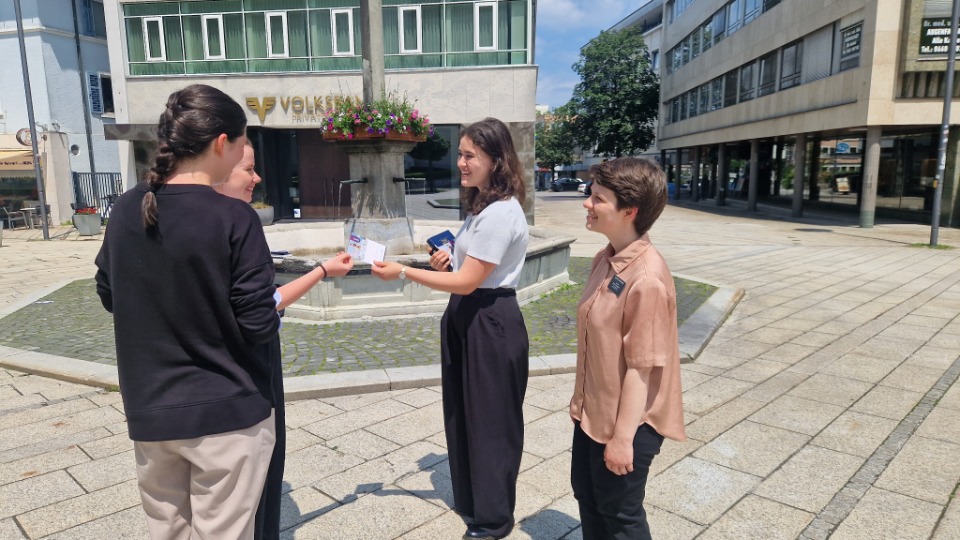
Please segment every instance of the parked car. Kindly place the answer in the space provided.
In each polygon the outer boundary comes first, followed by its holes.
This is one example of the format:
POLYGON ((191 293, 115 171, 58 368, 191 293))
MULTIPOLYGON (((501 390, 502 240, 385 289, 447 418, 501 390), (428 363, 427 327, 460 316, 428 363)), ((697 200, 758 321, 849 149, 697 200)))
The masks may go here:
POLYGON ((574 191, 578 190, 578 186, 584 182, 577 178, 572 178, 564 177, 556 179, 551 182, 550 189, 555 192, 566 191, 574 191))
POLYGON ((592 181, 588 181, 583 183, 578 187, 577 191, 585 195, 586 196, 590 196, 591 194, 592 181))

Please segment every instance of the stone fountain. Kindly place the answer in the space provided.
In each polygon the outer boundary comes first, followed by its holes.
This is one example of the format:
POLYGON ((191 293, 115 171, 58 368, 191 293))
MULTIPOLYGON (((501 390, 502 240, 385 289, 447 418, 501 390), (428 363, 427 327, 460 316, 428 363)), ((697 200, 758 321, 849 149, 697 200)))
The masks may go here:
MULTIPOLYGON (((351 189, 352 216, 346 222, 275 224, 265 230, 270 250, 295 252, 302 250, 320 253, 319 260, 325 259, 343 247, 349 234, 357 234, 386 245, 386 258, 414 267, 430 268, 425 239, 446 229, 456 233, 461 224, 455 221, 413 221, 406 216, 404 157, 417 142, 385 139, 341 142, 348 154, 351 179, 342 183, 351 189)), ((333 320, 442 312, 446 305, 448 295, 408 281, 382 281, 371 274, 369 265, 356 264, 348 276, 322 281, 297 303, 287 308, 287 316, 311 320, 333 320)), ((518 289, 518 299, 522 302, 536 297, 568 281, 569 246, 576 238, 531 226, 526 260, 518 289)), ((363 97, 368 105, 384 93, 384 85, 381 0, 360 0, 363 30, 363 97)), ((289 256, 276 259, 278 283, 286 283, 316 267, 319 261, 307 256, 289 256)))

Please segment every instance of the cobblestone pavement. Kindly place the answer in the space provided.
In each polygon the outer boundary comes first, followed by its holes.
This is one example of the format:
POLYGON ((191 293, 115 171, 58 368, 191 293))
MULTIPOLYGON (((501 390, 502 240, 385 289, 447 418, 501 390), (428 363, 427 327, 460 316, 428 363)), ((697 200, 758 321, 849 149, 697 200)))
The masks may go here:
MULTIPOLYGON (((439 363, 439 316, 428 316, 317 324, 300 324, 288 321, 281 328, 282 357, 285 376, 311 375, 323 372, 357 371, 370 368, 401 367, 439 363)), ((92 278, 73 282, 0 320, 0 345, 20 349, 116 365, 112 317, 102 309, 92 278)), ((591 260, 583 257, 571 259, 571 279, 578 284, 566 286, 522 307, 530 338, 532 355, 536 356, 576 352, 575 310, 591 260)), ((716 287, 677 278, 679 319, 681 323, 709 297, 716 287)))
MULTIPOLYGON (((928 227, 884 223, 871 230, 858 229, 849 219, 818 216, 791 222, 771 208, 748 220, 737 210, 669 206, 651 235, 675 272, 746 290, 745 297, 696 362, 682 366, 688 442, 667 442, 653 464, 645 505, 657 540, 894 539, 953 540, 960 537, 960 503, 955 496, 960 478, 960 385, 960 251, 908 247, 927 240, 928 227)), ((283 520, 284 539, 457 539, 465 526, 453 512, 438 387, 295 401, 288 404, 288 449, 283 520)), ((133 458, 118 394, 0 369, 0 538, 147 538, 134 481, 133 458)), ((569 488, 571 427, 566 411, 573 375, 532 377, 524 406, 526 436, 517 507, 518 526, 509 539, 580 540, 577 507, 569 488)), ((0 252, 0 277, 19 280, 20 300, 73 274, 89 275, 89 251, 79 243, 6 242, 0 252), (84 274, 72 268, 74 262, 85 264, 84 274), (40 257, 56 266, 36 265, 40 257)), ((581 198, 568 194, 543 194, 537 201, 537 223, 578 235, 573 254, 589 258, 603 241, 582 231, 581 198)), ((941 230, 941 242, 960 247, 960 230, 941 230)), ((0 309, 12 300, 0 295, 0 309)))

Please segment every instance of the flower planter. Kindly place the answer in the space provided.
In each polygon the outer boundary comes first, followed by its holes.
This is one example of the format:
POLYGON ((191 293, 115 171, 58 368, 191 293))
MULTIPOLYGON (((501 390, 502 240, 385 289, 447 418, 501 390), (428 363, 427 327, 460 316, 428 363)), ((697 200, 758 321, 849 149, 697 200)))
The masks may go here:
POLYGON ((360 126, 351 136, 347 137, 340 133, 326 132, 321 133, 324 141, 358 141, 381 140, 380 139, 418 142, 422 142, 426 140, 426 136, 417 136, 410 132, 396 132, 391 130, 386 133, 368 133, 365 126, 360 126))
POLYGON ((98 214, 73 214, 73 224, 77 229, 80 236, 95 236, 101 234, 101 216, 98 214))

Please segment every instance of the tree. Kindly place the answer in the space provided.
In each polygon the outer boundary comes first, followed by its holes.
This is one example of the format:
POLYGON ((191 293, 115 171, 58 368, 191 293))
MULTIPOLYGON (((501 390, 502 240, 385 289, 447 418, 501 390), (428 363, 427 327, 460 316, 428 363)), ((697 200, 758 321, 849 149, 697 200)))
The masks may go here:
POLYGON ((576 160, 575 155, 573 138, 566 113, 566 109, 562 107, 556 110, 554 114, 544 117, 542 122, 538 122, 535 129, 535 145, 536 161, 538 166, 553 171, 556 166, 573 164, 576 160))
POLYGON ((432 163, 445 157, 450 147, 450 142, 442 135, 438 132, 434 132, 433 134, 428 136, 426 140, 417 144, 409 154, 412 158, 420 160, 425 160, 429 163, 425 174, 428 190, 431 194, 436 192, 434 180, 432 163))
POLYGON ((571 67, 582 78, 575 88, 570 104, 573 114, 572 128, 578 143, 584 148, 595 148, 595 153, 606 157, 630 155, 648 149, 654 142, 659 103, 659 78, 651 67, 648 51, 639 28, 633 27, 622 30, 603 32, 582 49, 579 60, 571 67))

